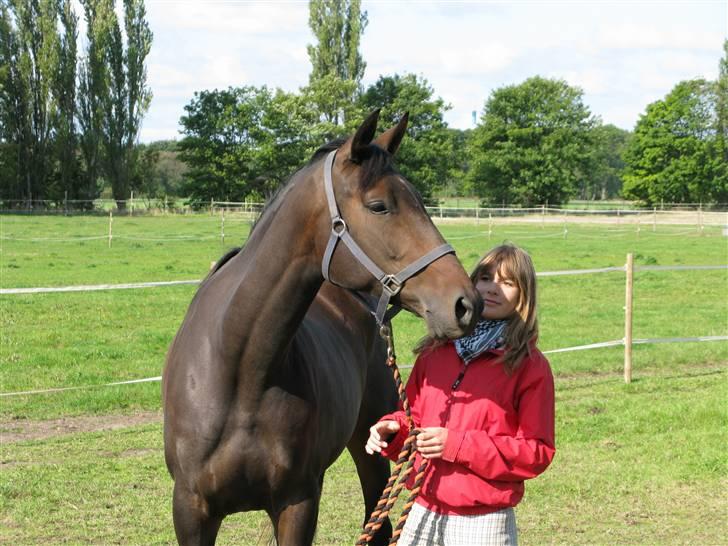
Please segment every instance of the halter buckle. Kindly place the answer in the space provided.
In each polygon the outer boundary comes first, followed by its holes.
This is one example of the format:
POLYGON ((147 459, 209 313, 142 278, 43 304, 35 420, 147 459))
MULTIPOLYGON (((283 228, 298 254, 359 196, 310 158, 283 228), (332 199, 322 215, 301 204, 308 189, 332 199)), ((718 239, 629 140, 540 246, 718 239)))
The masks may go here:
POLYGON ((384 276, 380 282, 385 290, 389 293, 390 297, 395 296, 401 290, 402 284, 396 277, 395 275, 389 274, 384 276))

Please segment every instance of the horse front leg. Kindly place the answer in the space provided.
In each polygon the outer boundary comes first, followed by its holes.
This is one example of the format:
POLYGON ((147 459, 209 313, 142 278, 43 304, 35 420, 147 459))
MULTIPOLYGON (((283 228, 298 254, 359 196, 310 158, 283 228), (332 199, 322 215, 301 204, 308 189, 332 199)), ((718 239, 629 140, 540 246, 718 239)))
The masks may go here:
POLYGON ((210 515, 208 502, 198 494, 191 492, 181 485, 181 480, 177 480, 174 487, 173 498, 173 518, 176 537, 180 546, 209 546, 214 545, 223 518, 210 515))

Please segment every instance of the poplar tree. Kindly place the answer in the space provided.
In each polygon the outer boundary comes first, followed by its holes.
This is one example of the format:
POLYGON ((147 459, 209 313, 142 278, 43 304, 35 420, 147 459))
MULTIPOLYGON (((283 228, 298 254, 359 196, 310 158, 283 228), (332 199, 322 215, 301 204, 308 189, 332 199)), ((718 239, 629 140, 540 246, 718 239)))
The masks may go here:
POLYGON ((339 132, 355 111, 355 101, 361 93, 361 82, 366 65, 359 50, 361 37, 367 24, 367 14, 361 11, 360 0, 311 0, 309 6, 309 25, 318 42, 316 45, 308 45, 308 52, 312 66, 308 89, 303 91, 316 106, 325 122, 332 125, 331 131, 339 132))
POLYGON ((728 39, 723 42, 724 55, 719 62, 719 74, 716 86, 717 134, 719 147, 724 163, 728 165, 728 39))
POLYGON ((86 198, 87 196, 79 192, 78 164, 76 151, 77 147, 77 137, 75 120, 76 106, 77 47, 78 29, 78 18, 72 8, 71 0, 64 0, 60 6, 60 22, 63 33, 60 37, 59 48, 59 55, 54 92, 57 104, 56 137, 56 156, 58 160, 58 170, 59 190, 72 199, 86 198))
POLYGON ((23 165, 27 165, 27 159, 29 135, 27 135, 30 104, 26 82, 22 80, 20 73, 20 46, 18 33, 14 27, 11 12, 7 4, 0 1, 0 198, 17 198, 24 194, 24 182, 23 165))
POLYGON ((3 131, 11 140, 16 156, 15 185, 3 180, 3 188, 14 185, 18 195, 29 201, 47 198, 49 175, 53 164, 51 157, 53 131, 57 108, 53 93, 59 53, 58 14, 56 0, 14 0, 2 8, 2 64, 3 125, 9 124, 3 131))
POLYGON ((119 208, 125 208, 125 201, 130 195, 132 176, 137 155, 135 147, 142 121, 151 101, 151 90, 148 86, 145 61, 151 47, 152 33, 145 18, 146 14, 143 0, 124 0, 124 34, 114 10, 114 0, 83 0, 88 28, 88 45, 86 58, 81 70, 80 87, 82 98, 79 105, 81 125, 84 131, 82 141, 90 185, 95 183, 94 173, 101 166, 119 208))
POLYGON ((82 0, 86 25, 86 50, 79 67, 78 82, 77 118, 80 131, 79 142, 83 163, 79 193, 79 198, 94 199, 99 193, 99 178, 101 174, 101 134, 102 114, 101 103, 105 90, 106 72, 103 58, 104 36, 103 26, 98 22, 97 7, 98 2, 94 0, 82 0))

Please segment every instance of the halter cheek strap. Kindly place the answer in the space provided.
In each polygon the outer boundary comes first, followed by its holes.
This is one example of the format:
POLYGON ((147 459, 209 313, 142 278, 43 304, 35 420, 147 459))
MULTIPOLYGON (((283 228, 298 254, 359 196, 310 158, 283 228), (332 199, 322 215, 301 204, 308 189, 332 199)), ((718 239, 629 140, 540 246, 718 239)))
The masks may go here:
POLYGON ((324 184, 331 221, 331 233, 324 254, 322 262, 322 274, 325 279, 332 283, 329 272, 331 261, 338 242, 342 241, 357 260, 362 265, 373 275, 382 286, 382 292, 374 315, 377 322, 381 327, 401 309, 398 307, 387 312, 387 308, 392 297, 399 293, 405 281, 444 255, 455 252, 452 246, 448 244, 444 244, 435 248, 400 271, 395 274, 387 274, 373 262, 350 235, 347 224, 340 215, 334 194, 332 178, 332 168, 337 150, 333 150, 326 158, 324 168, 324 184))

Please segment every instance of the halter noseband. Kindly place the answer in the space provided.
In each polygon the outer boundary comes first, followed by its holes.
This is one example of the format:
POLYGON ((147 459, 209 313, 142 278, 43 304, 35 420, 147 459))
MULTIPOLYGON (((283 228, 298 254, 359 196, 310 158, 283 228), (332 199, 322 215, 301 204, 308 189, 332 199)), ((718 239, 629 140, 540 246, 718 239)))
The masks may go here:
POLYGON ((391 298, 398 294, 405 281, 444 255, 455 252, 451 245, 445 244, 435 248, 397 273, 393 274, 387 274, 374 263, 352 238, 344 219, 340 216, 334 193, 332 179, 332 168, 336 153, 336 149, 328 154, 324 167, 324 184, 331 220, 331 232, 324 255, 322 263, 322 273, 324 278, 332 283, 329 273, 330 263, 337 244, 339 240, 343 241, 352 254, 382 285, 382 291, 374 317, 381 327, 397 313, 399 309, 386 311, 391 298))

